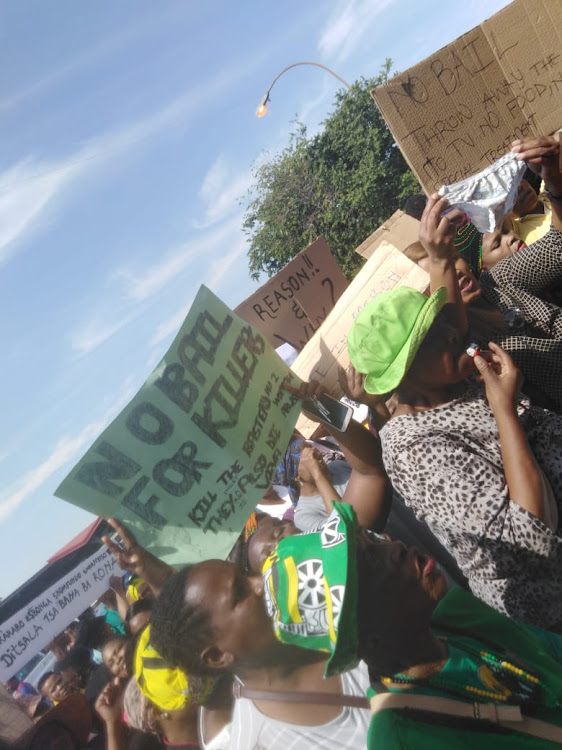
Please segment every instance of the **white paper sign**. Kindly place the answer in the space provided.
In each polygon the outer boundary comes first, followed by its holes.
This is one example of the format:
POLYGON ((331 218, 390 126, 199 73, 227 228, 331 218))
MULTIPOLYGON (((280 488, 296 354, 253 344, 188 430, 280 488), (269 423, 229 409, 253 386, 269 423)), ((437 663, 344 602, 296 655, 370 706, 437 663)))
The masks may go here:
POLYGON ((60 579, 18 612, 0 625, 0 681, 5 682, 11 677, 93 603, 109 586, 109 579, 117 566, 114 556, 103 546, 90 557, 60 579))

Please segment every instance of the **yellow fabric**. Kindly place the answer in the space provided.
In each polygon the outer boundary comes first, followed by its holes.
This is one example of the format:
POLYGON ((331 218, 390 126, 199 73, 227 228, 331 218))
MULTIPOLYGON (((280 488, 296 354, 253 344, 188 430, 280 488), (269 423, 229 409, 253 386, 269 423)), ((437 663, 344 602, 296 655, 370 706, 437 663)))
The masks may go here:
POLYGON ((193 695, 188 677, 180 668, 170 668, 150 644, 150 626, 148 625, 140 636, 135 653, 134 663, 135 677, 140 690, 150 701, 163 710, 170 711, 178 710, 185 707, 188 702, 194 701, 198 703, 203 703, 210 693, 214 681, 210 678, 197 678, 197 695, 193 695))
POLYGON ((507 228, 512 230, 516 235, 528 245, 532 244, 540 239, 549 231, 551 223, 551 205, 545 194, 541 194, 538 199, 543 202, 545 211, 543 214, 532 213, 522 217, 509 217, 505 223, 507 228))
POLYGON ((138 601, 141 597, 139 591, 140 587, 146 582, 142 579, 137 577, 132 578, 127 587, 127 592, 132 602, 138 601))

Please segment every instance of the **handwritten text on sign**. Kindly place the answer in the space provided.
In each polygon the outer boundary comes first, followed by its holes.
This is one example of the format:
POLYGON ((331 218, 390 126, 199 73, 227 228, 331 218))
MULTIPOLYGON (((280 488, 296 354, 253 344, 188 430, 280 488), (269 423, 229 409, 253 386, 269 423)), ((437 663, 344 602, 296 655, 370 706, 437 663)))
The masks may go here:
POLYGON ((242 321, 206 288, 202 286, 186 319, 168 352, 138 393, 99 438, 56 490, 57 496, 102 516, 114 515, 128 522, 143 544, 171 564, 227 556, 247 518, 265 492, 288 443, 299 411, 295 397, 286 391, 283 384, 297 380, 261 334, 242 321))
POLYGON ((262 332, 275 348, 287 342, 300 351, 321 324, 349 284, 331 253, 324 239, 320 237, 296 256, 280 271, 234 310, 238 315, 262 332))
POLYGON ((513 140, 555 131, 562 123, 562 0, 517 0, 494 16, 422 62, 374 90, 373 95, 401 149, 428 194, 444 184, 451 184, 479 171, 495 161, 509 149, 513 140))
POLYGON ((0 681, 4 682, 10 678, 83 612, 105 591, 109 588, 109 579, 116 568, 116 559, 103 547, 87 559, 37 597, 28 605, 0 625, 0 681))

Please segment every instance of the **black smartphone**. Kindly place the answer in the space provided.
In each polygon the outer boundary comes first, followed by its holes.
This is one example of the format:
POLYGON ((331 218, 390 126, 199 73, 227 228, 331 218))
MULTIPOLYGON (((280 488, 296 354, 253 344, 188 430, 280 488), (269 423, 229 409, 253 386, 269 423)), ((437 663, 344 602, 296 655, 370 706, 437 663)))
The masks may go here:
POLYGON ((352 407, 326 394, 321 395, 308 398, 302 401, 302 411, 308 418, 322 423, 341 432, 345 432, 352 417, 353 411, 352 407))

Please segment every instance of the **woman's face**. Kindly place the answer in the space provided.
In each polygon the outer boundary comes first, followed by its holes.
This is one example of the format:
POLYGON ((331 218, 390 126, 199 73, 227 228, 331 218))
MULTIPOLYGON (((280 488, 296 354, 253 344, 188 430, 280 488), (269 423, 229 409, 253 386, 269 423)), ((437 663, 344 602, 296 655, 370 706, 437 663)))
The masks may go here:
POLYGON ((465 351, 466 343, 460 336, 455 326, 448 323, 447 318, 449 305, 445 305, 436 318, 423 341, 407 374, 406 380, 411 386, 433 388, 443 387, 462 382, 473 373, 475 368, 474 361, 465 351))
POLYGON ((102 653, 103 662, 115 677, 126 679, 129 677, 128 671, 126 665, 126 660, 127 638, 114 638, 106 643, 103 648, 102 653))
POLYGON ((274 518, 261 520, 257 531, 248 539, 248 565, 250 574, 258 575, 261 574, 264 562, 274 549, 279 540, 287 536, 299 534, 299 532, 296 526, 290 521, 284 521, 274 518))
MULTIPOLYGON (((462 299, 465 304, 470 304, 481 296, 481 288, 476 278, 473 274, 465 260, 458 255, 455 260, 455 266, 462 299)), ((430 269, 428 256, 420 258, 417 262, 417 265, 424 269, 428 274, 430 269)))
POLYGON ((482 234, 482 266, 483 270, 490 269, 501 260, 518 251, 526 247, 525 243, 521 240, 511 231, 507 231, 503 229, 499 229, 494 232, 482 234))
POLYGON ((539 202, 538 196, 536 192, 527 180, 522 179, 518 189, 518 193, 515 204, 512 209, 512 213, 519 217, 524 216, 532 212, 536 209, 539 202))

